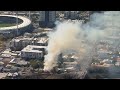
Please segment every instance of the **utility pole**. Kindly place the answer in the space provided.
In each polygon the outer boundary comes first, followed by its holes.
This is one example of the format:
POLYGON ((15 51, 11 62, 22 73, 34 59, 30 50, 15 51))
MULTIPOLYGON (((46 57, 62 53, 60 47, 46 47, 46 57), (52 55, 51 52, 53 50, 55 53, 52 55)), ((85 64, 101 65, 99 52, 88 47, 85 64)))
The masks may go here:
POLYGON ((29 18, 31 21, 31 14, 29 10, 29 18))
POLYGON ((17 30, 17 37, 18 35, 18 10, 16 13, 17 18, 16 18, 17 30))

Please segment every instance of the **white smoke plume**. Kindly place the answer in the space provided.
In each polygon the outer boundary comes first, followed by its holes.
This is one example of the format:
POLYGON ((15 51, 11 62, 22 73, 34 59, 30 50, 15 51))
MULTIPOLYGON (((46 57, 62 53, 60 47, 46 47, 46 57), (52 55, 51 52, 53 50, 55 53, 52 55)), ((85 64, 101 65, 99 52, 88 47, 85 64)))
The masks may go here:
POLYGON ((50 70, 54 67, 57 66, 57 56, 62 52, 66 50, 72 49, 72 48, 74 49, 79 47, 79 43, 80 43, 79 39, 77 37, 79 33, 83 33, 81 29, 80 30, 80 25, 79 23, 67 22, 62 22, 64 23, 60 23, 56 28, 56 31, 53 33, 49 35, 49 41, 47 49, 48 53, 49 54, 45 56, 45 61, 44 66, 45 64, 44 70, 50 70))
MULTIPOLYGON (((61 23, 56 27, 56 31, 55 32, 50 34, 49 37, 49 41, 47 49, 48 53, 49 54, 45 56, 44 70, 48 71, 53 69, 53 67, 57 66, 57 59, 59 58, 57 58, 59 54, 67 50, 71 50, 71 49, 75 50, 79 52, 81 54, 80 52, 88 52, 88 49, 91 48, 89 45, 83 48, 85 49, 83 50, 81 47, 83 45, 82 41, 85 40, 88 40, 88 42, 86 41, 87 43, 89 42, 92 42, 98 38, 95 37, 98 37, 100 33, 97 34, 95 31, 94 33, 88 32, 87 31, 82 29, 81 26, 83 24, 76 22, 78 23, 74 23, 69 21, 66 21, 61 23), (87 33, 87 37, 85 37, 85 34, 87 33), (89 40, 90 38, 92 40, 90 41, 89 40)), ((82 53, 82 57, 83 57, 83 53, 82 53)), ((95 30, 91 31, 93 32, 95 30)))
POLYGON ((111 11, 111 12, 98 13, 94 13, 90 18, 90 21, 85 24, 77 23, 79 22, 74 23, 69 21, 62 22, 58 24, 55 30, 55 32, 49 34, 49 40, 47 49, 48 53, 45 57, 44 70, 46 70, 48 71, 53 69, 53 67, 57 66, 57 58, 59 54, 67 50, 72 49, 76 50, 77 51, 83 49, 84 49, 84 52, 81 56, 81 52, 80 55, 81 57, 82 55, 83 61, 81 60, 82 64, 83 63, 84 67, 88 67, 88 65, 90 61, 88 58, 84 59, 84 57, 88 56, 92 56, 94 54, 93 51, 95 47, 96 43, 98 43, 100 40, 105 39, 111 35, 116 34, 114 35, 119 34, 120 27, 119 22, 120 24, 120 12, 115 11, 111 11), (80 47, 83 45, 85 44, 85 47, 83 48, 80 47), (84 41, 85 43, 81 42, 84 41))

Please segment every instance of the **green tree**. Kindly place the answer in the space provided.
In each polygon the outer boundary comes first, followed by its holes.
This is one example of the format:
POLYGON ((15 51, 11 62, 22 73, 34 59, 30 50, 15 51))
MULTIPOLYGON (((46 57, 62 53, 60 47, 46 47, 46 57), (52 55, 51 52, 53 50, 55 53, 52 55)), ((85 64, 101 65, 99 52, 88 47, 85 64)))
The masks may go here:
POLYGON ((31 66, 35 69, 39 68, 43 68, 43 61, 39 60, 31 60, 30 63, 31 66))
POLYGON ((0 37, 0 41, 6 41, 7 40, 4 35, 1 34, 0 37))
POLYGON ((102 79, 102 76, 97 74, 95 77, 97 79, 102 79))

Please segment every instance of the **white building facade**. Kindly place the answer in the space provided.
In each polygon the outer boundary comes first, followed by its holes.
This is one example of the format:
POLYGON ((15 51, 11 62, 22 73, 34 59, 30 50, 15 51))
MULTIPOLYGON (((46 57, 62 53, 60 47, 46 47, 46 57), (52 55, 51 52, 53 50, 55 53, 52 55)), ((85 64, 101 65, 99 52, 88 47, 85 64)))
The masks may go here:
POLYGON ((33 45, 29 45, 22 50, 21 51, 21 56, 20 54, 21 58, 30 59, 40 59, 44 57, 45 51, 46 46, 37 46, 33 45))

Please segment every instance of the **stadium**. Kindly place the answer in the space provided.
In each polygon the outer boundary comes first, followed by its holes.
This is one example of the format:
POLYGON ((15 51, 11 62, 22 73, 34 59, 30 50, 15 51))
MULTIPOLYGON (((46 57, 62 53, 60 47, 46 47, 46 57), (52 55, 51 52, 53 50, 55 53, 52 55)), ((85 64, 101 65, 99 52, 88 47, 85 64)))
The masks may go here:
POLYGON ((28 18, 22 16, 8 15, 0 15, 0 34, 4 35, 6 37, 12 37, 20 35, 24 33, 25 32, 31 32, 33 29, 31 22, 28 18))

